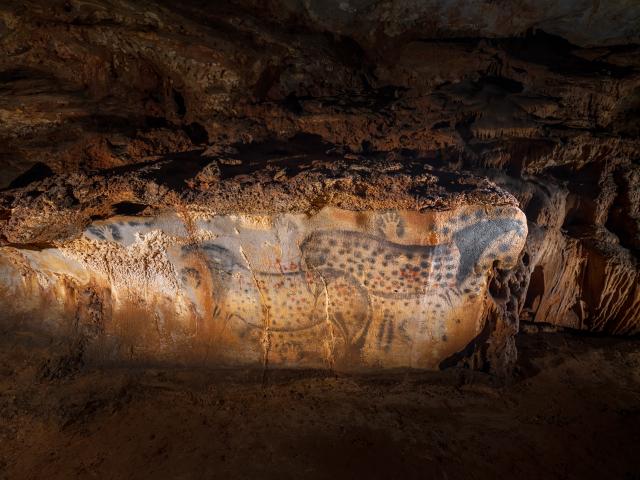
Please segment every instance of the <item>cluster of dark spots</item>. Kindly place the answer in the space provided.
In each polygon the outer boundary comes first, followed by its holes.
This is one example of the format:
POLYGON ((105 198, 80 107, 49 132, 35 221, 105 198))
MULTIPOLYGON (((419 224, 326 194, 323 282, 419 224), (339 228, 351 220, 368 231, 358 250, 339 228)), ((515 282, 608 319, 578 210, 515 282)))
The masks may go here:
POLYGON ((390 349, 394 339, 394 319, 393 315, 389 310, 385 309, 383 314, 383 318, 379 326, 377 337, 378 348, 382 349, 387 353, 390 349))
MULTIPOLYGON (((312 234, 313 240, 304 243, 304 252, 308 263, 315 268, 332 268, 336 265, 346 275, 352 275, 376 295, 423 295, 429 287, 446 288, 452 286, 446 283, 454 279, 455 263, 451 248, 440 245, 435 247, 397 244, 383 239, 369 238, 366 243, 359 238, 354 239, 350 242, 352 246, 373 243, 374 247, 371 254, 362 259, 362 255, 357 254, 341 256, 341 252, 330 255, 328 260, 322 255, 313 254, 316 252, 324 252, 325 239, 318 232, 312 234)), ((362 237, 366 235, 357 232, 340 232, 341 234, 362 237)))

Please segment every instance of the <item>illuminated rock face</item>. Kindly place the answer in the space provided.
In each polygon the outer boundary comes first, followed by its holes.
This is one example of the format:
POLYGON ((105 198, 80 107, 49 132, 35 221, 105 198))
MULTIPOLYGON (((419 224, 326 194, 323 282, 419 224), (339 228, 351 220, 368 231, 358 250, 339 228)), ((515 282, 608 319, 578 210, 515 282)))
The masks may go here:
POLYGON ((3 301, 13 317, 39 315, 52 331, 61 331, 73 324, 82 324, 90 355, 107 360, 120 359, 235 365, 239 364, 349 369, 392 367, 437 368, 443 360, 461 350, 480 333, 486 316, 488 276, 494 265, 507 270, 515 265, 528 234, 524 214, 514 206, 495 207, 467 205, 444 211, 376 211, 354 212, 328 206, 311 216, 301 214, 194 216, 116 217, 89 225, 82 236, 59 247, 36 252, 3 248, 3 301))

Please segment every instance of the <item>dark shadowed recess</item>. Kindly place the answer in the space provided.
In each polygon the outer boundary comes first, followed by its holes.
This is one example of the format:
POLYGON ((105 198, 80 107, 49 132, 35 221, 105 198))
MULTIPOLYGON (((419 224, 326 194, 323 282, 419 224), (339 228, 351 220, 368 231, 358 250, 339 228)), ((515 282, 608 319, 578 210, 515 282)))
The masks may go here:
POLYGON ((176 153, 163 156, 161 160, 154 162, 159 166, 152 169, 144 175, 146 178, 155 180, 159 184, 164 185, 177 191, 181 191, 187 188, 185 181, 191 178, 199 171, 211 162, 211 158, 202 156, 202 150, 195 150, 186 152, 176 153))
POLYGON ((132 202, 124 201, 112 205, 112 210, 114 215, 118 215, 129 216, 137 215, 143 212, 148 206, 148 205, 132 202))
POLYGON ((17 177, 10 183, 8 188, 20 188, 28 185, 33 182, 43 180, 55 174, 46 164, 39 162, 35 164, 25 172, 17 177))

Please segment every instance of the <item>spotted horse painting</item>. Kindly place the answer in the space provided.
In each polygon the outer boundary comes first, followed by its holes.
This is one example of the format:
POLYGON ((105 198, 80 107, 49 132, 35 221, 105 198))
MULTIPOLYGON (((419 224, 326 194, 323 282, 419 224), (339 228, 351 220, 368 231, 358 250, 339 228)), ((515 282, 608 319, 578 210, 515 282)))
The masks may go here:
POLYGON ((327 206, 314 214, 234 215, 198 215, 187 218, 174 213, 149 217, 116 217, 91 223, 81 237, 58 248, 25 252, 22 258, 40 273, 27 290, 23 276, 6 274, 4 282, 18 293, 28 291, 30 296, 14 303, 27 314, 30 303, 47 302, 52 325, 56 318, 77 318, 76 312, 64 314, 65 302, 51 302, 79 294, 59 291, 67 284, 81 285, 84 297, 102 299, 82 308, 100 310, 100 341, 91 343, 91 354, 101 358, 225 365, 260 365, 343 369, 409 367, 435 369, 445 359, 461 350, 481 332, 487 306, 487 285, 493 265, 508 270, 517 263, 527 235, 526 217, 516 206, 465 205, 442 211, 351 211, 327 206), (33 291, 56 291, 47 297, 33 295, 33 291))
POLYGON ((494 264, 507 269, 514 264, 523 246, 527 231, 524 218, 515 208, 504 208, 487 215, 486 209, 463 209, 455 215, 403 212, 353 213, 334 209, 324 212, 307 224, 300 218, 282 218, 275 226, 276 236, 283 251, 274 252, 270 266, 265 255, 249 255, 243 245, 222 244, 219 240, 182 248, 186 255, 201 254, 214 281, 213 294, 224 322, 242 338, 253 338, 253 342, 267 344, 270 361, 287 365, 316 364, 323 361, 329 365, 404 366, 435 368, 444 357, 460 349, 479 332, 488 273, 494 264))

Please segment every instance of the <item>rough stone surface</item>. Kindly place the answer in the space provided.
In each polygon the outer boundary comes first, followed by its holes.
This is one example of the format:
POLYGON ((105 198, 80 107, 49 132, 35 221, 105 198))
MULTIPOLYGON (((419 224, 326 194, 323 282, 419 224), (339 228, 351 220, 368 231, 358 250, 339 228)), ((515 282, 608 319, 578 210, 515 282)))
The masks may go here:
POLYGON ((637 471, 637 445, 640 440, 640 344, 630 339, 606 339, 555 333, 518 336, 518 374, 510 386, 497 386, 486 373, 454 369, 438 372, 413 371, 334 375, 324 371, 270 371, 265 380, 260 371, 162 368, 88 368, 63 380, 42 380, 42 362, 49 362, 52 338, 24 330, 16 335, 0 335, 0 401, 0 469, 8 479, 129 478, 135 480, 153 478, 297 478, 302 471, 307 479, 352 478, 388 479, 463 478, 492 479, 510 477, 515 471, 519 479, 533 480, 562 477, 588 479, 633 477, 637 471))
MULTIPOLYGON (((338 369, 403 367, 436 368, 467 348, 485 328, 492 333, 494 346, 510 342, 516 330, 499 331, 495 325, 503 313, 487 290, 494 267, 506 272, 517 265, 527 236, 526 220, 514 198, 486 180, 444 172, 419 173, 385 161, 296 161, 297 176, 278 166, 226 178, 225 165, 206 156, 191 174, 158 196, 150 172, 163 180, 175 166, 171 161, 91 181, 103 188, 84 189, 77 177, 57 177, 5 194, 9 215, 1 229, 6 246, 1 249, 4 322, 19 318, 36 318, 35 324, 64 336, 73 321, 85 355, 104 361, 124 360, 309 367, 338 369), (112 216, 105 220, 91 221, 97 211, 113 209, 113 196, 121 202, 115 207, 159 212, 148 216, 112 216), (150 195, 163 200, 152 206, 133 202, 149 202, 150 195)), ((498 363, 506 370, 516 357, 509 350, 498 363)))
MULTIPOLYGON (((374 213, 380 211, 445 212, 476 205, 516 205, 510 191, 527 217, 529 231, 522 260, 511 270, 494 269, 487 281, 491 328, 450 362, 499 369, 515 356, 512 338, 522 320, 558 327, 629 336, 640 332, 639 252, 640 246, 640 85, 639 8, 636 1, 429 1, 425 2, 253 0, 208 3, 194 0, 8 1, 0 4, 0 188, 0 231, 4 264, 9 255, 20 271, 31 268, 17 257, 77 241, 91 224, 119 216, 157 217, 170 212, 190 224, 208 216, 236 214, 238 204, 249 215, 317 214, 326 207, 374 213)), ((106 294, 102 290, 72 297, 86 310, 106 294)))

